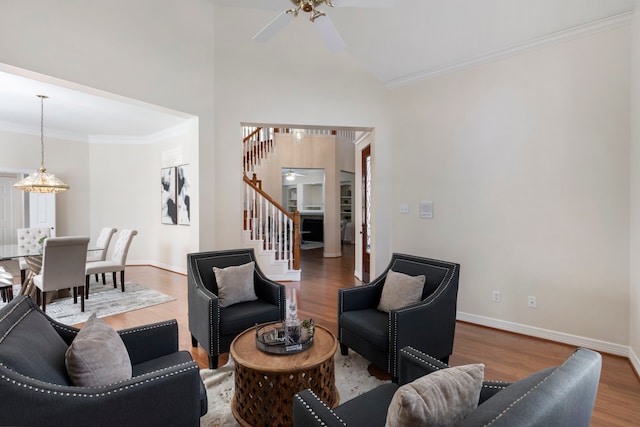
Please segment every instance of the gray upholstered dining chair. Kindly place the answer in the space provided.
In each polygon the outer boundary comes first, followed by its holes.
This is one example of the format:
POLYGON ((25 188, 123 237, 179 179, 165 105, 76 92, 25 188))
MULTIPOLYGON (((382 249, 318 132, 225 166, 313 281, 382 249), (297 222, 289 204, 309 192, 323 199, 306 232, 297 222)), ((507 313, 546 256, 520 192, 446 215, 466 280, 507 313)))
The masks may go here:
MULTIPOLYGON (((40 255, 42 251, 41 242, 42 238, 47 238, 51 236, 51 229, 47 227, 32 227, 28 228, 21 228, 17 229, 17 243, 21 254, 30 255, 40 255)), ((29 267, 23 256, 18 259, 21 278, 21 283, 25 283, 26 277, 26 273, 29 267)))
MULTIPOLYGON (((112 227, 103 227, 100 232, 97 238, 95 243, 95 247, 100 249, 88 252, 87 257, 87 262, 105 261, 112 236, 117 232, 117 229, 112 227)), ((102 280, 103 284, 107 284, 104 271, 102 274, 102 280)), ((96 274, 96 281, 98 281, 98 274, 96 274)))
POLYGON ((121 290, 125 292, 125 273, 126 261, 129 249, 134 236, 137 235, 137 230, 125 229, 118 232, 118 236, 115 243, 110 260, 90 262, 86 262, 85 294, 88 299, 89 293, 90 276, 105 273, 112 273, 114 289, 117 287, 117 273, 120 272, 121 290))
POLYGON ((46 312, 46 293, 63 289, 72 288, 74 292, 74 302, 77 301, 77 290, 79 289, 81 297, 81 311, 84 311, 84 273, 89 237, 50 237, 44 241, 41 272, 32 279, 37 291, 37 301, 42 300, 42 311, 46 312))

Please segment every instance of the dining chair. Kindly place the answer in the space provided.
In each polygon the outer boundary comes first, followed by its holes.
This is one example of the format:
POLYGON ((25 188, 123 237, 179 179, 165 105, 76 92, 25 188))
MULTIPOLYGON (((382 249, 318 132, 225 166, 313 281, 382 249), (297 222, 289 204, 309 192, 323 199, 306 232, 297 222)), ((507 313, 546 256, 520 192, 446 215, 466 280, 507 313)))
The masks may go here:
POLYGON ((89 298, 89 290, 90 276, 93 275, 111 272, 113 276, 114 289, 117 287, 116 273, 120 271, 121 291, 125 292, 125 284, 124 275, 127 256, 133 237, 137 234, 137 230, 124 229, 118 232, 118 236, 115 243, 111 258, 110 260, 90 262, 86 262, 85 275, 85 296, 89 298))
MULTIPOLYGON (((30 255, 40 255, 42 252, 42 245, 41 240, 44 238, 49 238, 51 235, 51 229, 47 227, 32 227, 28 228, 21 228, 17 229, 17 237, 19 250, 21 254, 30 255)), ((26 277, 26 273, 29 269, 29 266, 23 256, 18 259, 20 269, 21 283, 25 283, 26 277)))
POLYGON ((13 298, 13 275, 5 270, 4 266, 0 266, 0 295, 3 302, 10 302, 13 298))
MULTIPOLYGON (((100 232, 94 246, 101 249, 89 251, 87 255, 87 262, 105 261, 108 250, 109 245, 113 235, 117 232, 117 229, 112 227, 104 227, 100 232)), ((105 273, 102 273, 102 280, 103 284, 106 284, 105 273)), ((98 281, 98 274, 96 274, 96 281, 98 281)))
POLYGON ((84 291, 83 282, 85 271, 87 249, 90 237, 71 237, 51 237, 45 240, 43 245, 42 266, 40 273, 33 278, 33 282, 36 288, 36 299, 38 304, 42 301, 42 310, 46 311, 47 292, 70 288, 74 289, 74 302, 77 302, 77 290, 80 290, 81 302, 81 311, 84 311, 84 291))

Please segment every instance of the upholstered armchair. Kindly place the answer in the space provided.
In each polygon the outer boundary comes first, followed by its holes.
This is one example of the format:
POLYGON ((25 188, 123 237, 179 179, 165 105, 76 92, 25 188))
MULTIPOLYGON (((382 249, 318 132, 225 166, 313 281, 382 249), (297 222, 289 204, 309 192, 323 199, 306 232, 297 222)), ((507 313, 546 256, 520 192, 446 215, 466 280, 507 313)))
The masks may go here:
MULTIPOLYGON (((258 266, 253 249, 238 249, 221 251, 194 253, 188 254, 188 307, 189 327, 194 348, 200 343, 208 355, 210 369, 216 369, 218 364, 218 356, 229 351, 231 342, 241 332, 260 323, 283 320, 285 316, 285 286, 267 278, 258 266), (255 298, 227 305, 221 297, 221 290, 235 287, 252 282, 255 298), (214 269, 245 268, 254 262, 249 280, 237 280, 231 277, 228 283, 218 283, 214 269)), ((233 270, 223 270, 228 272, 233 270)))
POLYGON ((295 395, 293 407, 294 426, 307 427, 317 426, 330 427, 360 426, 365 427, 383 427, 390 413, 393 421, 389 425, 431 425, 414 419, 408 423, 397 419, 402 417, 400 399, 393 400, 399 388, 415 381, 422 382, 422 387, 404 388, 405 403, 412 402, 411 398, 415 391, 419 392, 413 401, 418 403, 411 407, 413 415, 439 413, 443 416, 462 418, 461 422, 454 424, 463 427, 493 426, 498 427, 526 426, 535 427, 561 426, 588 427, 592 416, 601 369, 602 359, 599 353, 586 349, 578 349, 559 366, 545 369, 513 383, 494 381, 482 381, 482 375, 474 386, 473 393, 467 394, 459 377, 463 367, 453 367, 459 369, 455 376, 441 375, 437 380, 429 378, 436 372, 442 373, 450 367, 437 359, 409 347, 401 349, 399 357, 399 382, 383 384, 332 409, 318 398, 311 390, 305 390, 295 395), (460 415, 460 400, 473 399, 460 415), (427 407, 435 410, 437 401, 437 411, 422 411, 427 407), (419 402, 427 402, 426 406, 419 402))
MULTIPOLYGON (((199 367, 188 352, 178 350, 178 327, 175 319, 118 331, 131 363, 131 378, 96 386, 78 386, 66 365, 67 351, 82 330, 56 322, 40 310, 33 300, 26 296, 19 296, 0 308, 0 399, 2 407, 0 414, 0 426, 82 426, 105 427, 134 425, 147 426, 199 426, 201 416, 207 412, 207 398, 205 389, 199 374, 199 367)), ((106 351, 104 357, 113 358, 113 351, 106 351)))
POLYGON ((347 355, 349 347, 392 376, 395 382, 397 378, 397 359, 400 349, 406 346, 411 346, 446 362, 453 349, 460 264, 402 254, 394 253, 389 264, 383 273, 367 285, 339 290, 338 301, 338 337, 342 354, 347 355), (424 276, 424 283, 413 301, 407 305, 382 311, 383 289, 387 287, 386 294, 399 297, 401 301, 405 296, 405 287, 394 288, 399 281, 387 279, 396 272, 395 277, 407 275, 413 277, 424 276))

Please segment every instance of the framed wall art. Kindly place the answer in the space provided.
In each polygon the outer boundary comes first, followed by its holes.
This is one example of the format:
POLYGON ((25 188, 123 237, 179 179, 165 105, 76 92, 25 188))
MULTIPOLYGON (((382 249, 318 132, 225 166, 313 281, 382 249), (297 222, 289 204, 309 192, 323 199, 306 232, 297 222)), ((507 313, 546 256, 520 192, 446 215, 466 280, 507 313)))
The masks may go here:
POLYGON ((191 203, 189 176, 189 165, 182 165, 176 167, 177 191, 177 223, 181 225, 190 225, 191 207, 191 203))
POLYGON ((176 183, 176 167, 161 168, 161 220, 162 224, 177 224, 176 183))

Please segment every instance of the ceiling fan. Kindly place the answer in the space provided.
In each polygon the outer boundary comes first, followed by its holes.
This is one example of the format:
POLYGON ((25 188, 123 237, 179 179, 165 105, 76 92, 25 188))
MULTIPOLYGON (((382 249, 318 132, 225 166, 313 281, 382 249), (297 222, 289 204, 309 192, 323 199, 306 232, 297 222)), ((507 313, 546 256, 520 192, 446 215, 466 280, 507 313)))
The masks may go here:
POLYGON ((302 12, 308 14, 310 20, 331 52, 338 52, 344 49, 346 45, 344 41, 325 11, 320 9, 322 6, 333 7, 383 7, 390 6, 394 0, 290 0, 294 7, 286 10, 282 12, 254 36, 253 39, 260 42, 268 41, 288 23, 302 12))
POLYGON ((306 175, 295 173, 292 169, 288 169, 290 170, 284 174, 286 180, 289 181, 295 180, 295 178, 296 176, 303 177, 306 175))

